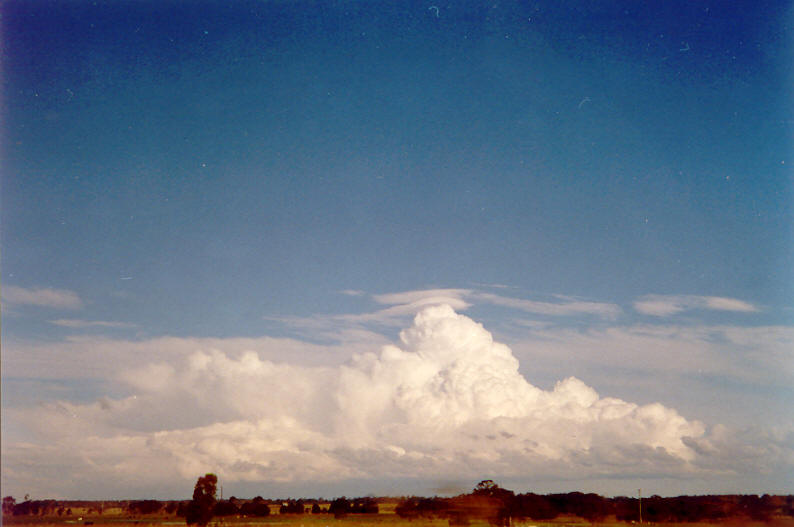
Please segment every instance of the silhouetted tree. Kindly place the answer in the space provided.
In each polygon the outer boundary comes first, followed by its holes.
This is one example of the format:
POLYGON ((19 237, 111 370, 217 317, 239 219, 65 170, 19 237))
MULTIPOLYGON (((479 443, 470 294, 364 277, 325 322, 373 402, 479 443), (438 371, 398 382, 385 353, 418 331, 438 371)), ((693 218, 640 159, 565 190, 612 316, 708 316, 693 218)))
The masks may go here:
POLYGON ((329 513, 334 514, 335 518, 343 517, 350 512, 350 502, 344 497, 340 497, 342 498, 337 498, 332 501, 329 507, 329 513))
POLYGON ((186 514, 186 524, 193 525, 206 526, 213 517, 216 501, 217 476, 211 473, 209 473, 204 476, 198 478, 194 488, 193 497, 187 507, 186 514))
POLYGON ((483 516, 493 525, 509 525, 511 521, 510 519, 515 508, 515 495, 513 491, 502 488, 492 480, 482 480, 473 490, 471 496, 480 499, 479 503, 473 502, 474 508, 480 509, 476 515, 483 516))
POLYGON ((784 502, 782 506, 782 514, 790 516, 794 516, 794 495, 789 495, 784 498, 784 502))
POLYGON ((605 498, 593 493, 589 493, 584 495, 580 503, 577 513, 579 516, 592 523, 601 522, 608 515, 610 508, 605 498))
POLYGON ((770 520, 774 511, 774 506, 771 498, 768 494, 761 497, 755 495, 747 495, 741 497, 738 508, 741 513, 745 514, 750 518, 754 520, 766 521, 770 520))
POLYGON ((378 504, 376 500, 372 498, 367 497, 365 498, 359 498, 354 501, 351 507, 351 512, 355 513, 370 514, 378 514, 379 510, 378 504))
POLYGON ((514 501, 513 516, 529 518, 536 520, 541 520, 552 519, 558 516, 558 511, 545 497, 532 493, 517 495, 514 501))
POLYGON ((299 499, 300 500, 289 500, 281 505, 279 512, 281 514, 304 514, 304 506, 303 501, 299 499))
POLYGON ((11 496, 7 496, 2 499, 2 513, 5 515, 9 515, 13 514, 14 507, 17 501, 11 496))
POLYGON ((128 508, 129 513, 134 514, 153 514, 159 512, 163 506, 162 502, 155 500, 141 500, 139 501, 133 501, 129 503, 128 508))
POLYGON ((13 516, 38 515, 40 510, 39 503, 35 501, 27 500, 17 504, 13 508, 13 516))
POLYGON ((214 516, 232 516, 238 514, 239 510, 235 503, 231 500, 225 500, 219 501, 215 504, 214 511, 214 516))
POLYGON ((251 502, 245 503, 240 507, 240 512, 247 516, 264 517, 270 515, 270 509, 267 503, 261 496, 256 496, 251 502))
POLYGON ((492 480, 488 479, 487 480, 483 480, 478 483, 473 490, 473 494, 478 495, 491 495, 497 489, 500 487, 492 480))

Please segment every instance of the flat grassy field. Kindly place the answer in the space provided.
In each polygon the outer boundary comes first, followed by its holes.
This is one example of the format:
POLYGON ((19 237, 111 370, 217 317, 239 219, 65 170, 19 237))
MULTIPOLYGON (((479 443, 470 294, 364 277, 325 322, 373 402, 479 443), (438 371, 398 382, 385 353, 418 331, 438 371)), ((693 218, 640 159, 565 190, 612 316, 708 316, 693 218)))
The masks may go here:
MULTIPOLYGON (((314 515, 281 515, 275 514, 265 518, 253 518, 233 517, 219 518, 210 523, 210 527, 241 527, 249 525, 263 527, 273 526, 300 527, 448 527, 448 520, 430 520, 426 519, 406 520, 388 512, 375 515, 349 515, 344 518, 336 519, 328 514, 314 515)), ((127 515, 106 513, 101 515, 91 515, 64 517, 33 516, 3 517, 3 525, 46 527, 82 527, 86 525, 116 527, 185 526, 184 519, 172 516, 154 515, 131 517, 127 515)), ((646 523, 642 525, 662 525, 673 527, 794 527, 794 518, 786 517, 773 520, 765 523, 743 519, 726 520, 721 522, 673 523, 654 524, 646 523)), ((513 527, 586 527, 592 525, 604 527, 622 527, 638 525, 610 520, 593 524, 576 517, 559 517, 553 520, 543 521, 526 520, 514 522, 513 527)), ((472 520, 469 527, 489 527, 487 523, 479 520, 472 520)))

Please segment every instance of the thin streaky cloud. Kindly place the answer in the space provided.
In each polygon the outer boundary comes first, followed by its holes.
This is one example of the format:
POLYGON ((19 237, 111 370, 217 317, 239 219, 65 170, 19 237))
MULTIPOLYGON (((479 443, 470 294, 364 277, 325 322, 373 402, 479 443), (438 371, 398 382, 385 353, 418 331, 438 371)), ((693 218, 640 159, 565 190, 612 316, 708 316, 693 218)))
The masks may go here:
POLYGON ((509 297, 488 293, 476 292, 471 295, 472 299, 492 304, 521 310, 527 312, 545 315, 564 316, 587 314, 600 316, 606 318, 616 318, 622 311, 617 304, 577 300, 569 300, 557 303, 528 300, 509 297))
POLYGON ((83 302, 80 298, 77 293, 69 290, 39 287, 30 288, 26 288, 15 286, 7 286, 3 288, 2 295, 3 302, 12 305, 24 305, 62 309, 79 309, 83 307, 83 302))
POLYGON ((378 294, 372 296, 373 300, 380 304, 394 305, 399 304, 414 304, 418 302, 427 303, 428 298, 452 298, 460 300, 469 295, 472 294, 472 290, 451 288, 446 289, 442 288, 438 289, 414 290, 394 293, 378 294))
POLYGON ((647 299, 634 302, 634 309, 642 314, 661 317, 673 315, 685 310, 685 306, 676 301, 662 299, 658 300, 647 299))
POLYGON ((459 292, 464 290, 441 289, 412 291, 370 296, 378 304, 389 306, 382 309, 360 313, 350 313, 330 315, 315 315, 306 317, 267 316, 263 319, 282 323, 289 326, 306 330, 326 330, 332 327, 338 328, 345 325, 377 324, 388 326, 403 325, 405 317, 411 317, 424 307, 444 304, 452 306, 455 310, 464 310, 470 307, 471 303, 467 302, 459 292))
MULTIPOLYGON (((345 335, 353 328, 360 332, 367 325, 397 327, 403 325, 406 318, 412 317, 421 309, 430 306, 445 304, 461 311, 468 309, 472 304, 463 299, 463 295, 471 291, 460 289, 431 289, 372 295, 362 291, 350 290, 358 296, 367 296, 379 304, 389 306, 373 311, 328 315, 315 315, 307 317, 267 316, 262 318, 309 333, 314 338, 325 340, 339 340, 339 335, 345 335)), ((339 293, 347 294, 344 290, 339 293)))
POLYGON ((736 299, 721 297, 704 297, 706 305, 705 307, 709 309, 716 310, 742 312, 757 312, 759 309, 755 306, 749 303, 736 299))
POLYGON ((366 294, 366 292, 361 290, 347 289, 343 290, 340 290, 339 293, 348 296, 355 296, 359 297, 367 295, 366 294))
POLYGON ((58 326, 76 329, 91 328, 95 328, 99 327, 106 328, 117 328, 121 329, 126 328, 133 328, 138 326, 135 324, 122 322, 89 320, 71 319, 58 319, 49 321, 50 323, 58 326))
POLYGON ((429 289, 374 295, 373 299, 379 303, 414 307, 418 306, 442 303, 448 303, 452 304, 451 300, 457 300, 458 306, 452 305, 457 309, 463 309, 460 304, 470 305, 479 302, 517 309, 527 312, 546 315, 565 316, 584 314, 596 315, 607 318, 615 318, 622 312, 621 308, 615 304, 582 300, 560 295, 560 302, 546 302, 529 300, 506 296, 469 289, 429 289))
POLYGON ((621 314, 621 308, 615 304, 587 301, 560 295, 558 302, 543 302, 515 298, 463 288, 439 288, 437 289, 415 290, 370 295, 376 303, 389 307, 368 312, 306 317, 265 317, 265 318, 315 332, 328 330, 332 325, 361 325, 372 324, 386 326, 399 326, 403 324, 406 317, 411 317, 424 307, 446 304, 458 311, 464 311, 476 304, 486 304, 497 305, 535 314, 559 316, 591 315, 613 320, 621 314))
POLYGON ((759 311, 758 307, 745 301, 731 298, 708 296, 684 295, 647 295, 634 302, 634 308, 637 312, 647 315, 661 317, 675 315, 682 312, 697 309, 750 313, 759 311))
POLYGON ((475 282, 474 285, 480 287, 486 288, 505 289, 517 289, 517 287, 515 286, 503 284, 495 283, 483 283, 475 282))
MULTIPOLYGON (((465 310, 473 305, 460 297, 431 294, 423 297, 419 296, 407 303, 399 303, 387 308, 370 313, 342 315, 336 316, 335 318, 342 321, 362 323, 369 322, 387 325, 401 325, 405 317, 415 315, 417 311, 425 307, 437 305, 448 305, 457 310, 465 310)), ((432 291, 430 293, 436 293, 440 291, 432 291)))

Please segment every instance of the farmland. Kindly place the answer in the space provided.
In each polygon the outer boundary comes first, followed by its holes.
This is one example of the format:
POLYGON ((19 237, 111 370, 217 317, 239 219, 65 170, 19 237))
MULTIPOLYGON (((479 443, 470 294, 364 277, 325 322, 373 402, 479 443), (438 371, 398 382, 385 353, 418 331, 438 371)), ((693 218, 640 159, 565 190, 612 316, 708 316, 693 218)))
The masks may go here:
MULTIPOLYGON (((240 515, 217 517, 210 522, 210 527, 377 527, 457 527, 464 525, 471 527, 492 527, 494 523, 482 518, 467 519, 462 522, 444 518, 419 517, 411 519, 402 518, 394 512, 401 500, 389 498, 378 498, 379 512, 375 514, 353 514, 337 517, 327 513, 313 514, 279 514, 279 505, 271 503, 269 507, 272 513, 265 517, 247 517, 240 515)), ((4 515, 3 525, 26 527, 81 527, 85 526, 132 527, 186 526, 184 518, 161 510, 153 514, 131 514, 125 502, 61 502, 63 506, 75 505, 67 509, 70 513, 34 515, 4 515)), ((745 517, 724 518, 712 521, 696 522, 644 522, 644 524, 689 527, 758 527, 762 526, 783 527, 794 527, 794 518, 790 516, 776 515, 766 520, 755 520, 745 517)), ((583 527, 593 525, 612 527, 637 525, 637 522, 618 521, 613 514, 595 522, 572 515, 561 515, 555 518, 544 520, 511 520, 511 527, 583 527)), ((315 502, 326 512, 329 506, 329 502, 315 502)))
POLYGON ((217 499, 217 476, 210 473, 198 478, 192 500, 171 501, 147 500, 105 501, 28 500, 19 503, 11 496, 3 497, 3 519, 5 524, 23 527, 56 526, 147 526, 192 525, 217 527, 270 526, 307 527, 570 527, 589 525, 627 525, 634 524, 687 525, 691 527, 771 525, 781 527, 794 527, 794 495, 722 495, 632 498, 624 497, 606 498, 593 493, 574 492, 542 495, 531 493, 519 494, 501 487, 491 480, 483 480, 469 493, 452 497, 352 498, 341 497, 328 501, 320 499, 266 499, 260 496, 250 499, 237 498, 217 499))

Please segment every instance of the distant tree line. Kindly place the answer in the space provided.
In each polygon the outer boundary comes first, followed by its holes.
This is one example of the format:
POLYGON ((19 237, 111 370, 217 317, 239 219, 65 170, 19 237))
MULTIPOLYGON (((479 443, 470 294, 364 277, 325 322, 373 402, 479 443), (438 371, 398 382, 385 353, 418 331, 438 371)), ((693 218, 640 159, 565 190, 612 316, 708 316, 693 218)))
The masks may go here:
POLYGON ((379 514, 379 506, 377 502, 374 498, 363 498, 349 499, 344 497, 334 499, 331 503, 327 512, 338 518, 343 517, 349 514, 379 514))
MULTIPOLYGON (((504 527, 516 520, 549 520, 561 516, 577 516, 594 523, 613 516, 617 521, 636 522, 640 520, 640 500, 632 497, 605 498, 596 494, 577 492, 541 495, 532 493, 518 494, 502 488, 491 480, 483 480, 470 493, 448 498, 409 497, 400 501, 394 512, 402 518, 447 519, 451 527, 465 527, 473 520, 484 520, 494 526, 504 527)), ((2 510, 4 516, 72 516, 72 509, 83 511, 78 514, 102 514, 105 509, 118 508, 133 516, 163 514, 183 517, 189 525, 205 526, 214 517, 240 516, 263 517, 271 515, 271 506, 278 507, 279 514, 331 514, 338 518, 353 514, 379 514, 379 504, 376 498, 336 498, 325 508, 316 500, 267 500, 259 496, 246 501, 233 497, 221 501, 216 498, 217 477, 210 473, 197 479, 192 500, 176 501, 142 500, 130 501, 26 500, 18 504, 12 496, 3 497, 2 510)), ((685 496, 665 498, 655 495, 641 500, 642 521, 652 523, 714 521, 738 518, 766 521, 782 516, 794 516, 794 496, 749 495, 685 496)))
POLYGON ((17 504, 13 498, 9 496, 3 499, 3 515, 26 516, 41 516, 62 515, 66 514, 66 509, 60 506, 59 502, 55 500, 27 500, 17 504))
MULTIPOLYGON (((400 517, 408 519, 423 518, 433 518, 448 519, 450 525, 468 525, 472 519, 485 520, 496 526, 508 526, 515 520, 548 520, 563 515, 578 516, 594 524, 614 515, 618 521, 635 522, 640 520, 640 499, 625 497, 607 498, 591 493, 574 492, 563 494, 540 495, 532 493, 518 494, 500 487, 491 480, 486 480, 479 483, 471 493, 449 498, 407 498, 400 502, 395 511, 400 517)), ((755 520, 767 521, 776 516, 794 516, 794 496, 723 495, 719 496, 683 496, 668 498, 653 496, 641 500, 643 522, 685 522, 708 521, 743 517, 755 520)))
MULTIPOLYGON (((184 516, 187 524, 192 525, 206 526, 213 517, 219 517, 236 515, 255 516, 267 516, 271 513, 268 503, 262 498, 258 496, 249 502, 242 502, 233 496, 226 501, 216 499, 217 476, 209 473, 204 476, 199 477, 195 485, 192 500, 181 504, 177 509, 177 515, 184 516)), ((362 513, 377 514, 379 510, 377 502, 372 498, 361 498, 352 500, 342 497, 334 500, 326 511, 316 502, 309 508, 303 500, 287 500, 280 503, 279 514, 303 514, 308 512, 316 514, 327 512, 339 518, 352 513, 362 513)))

